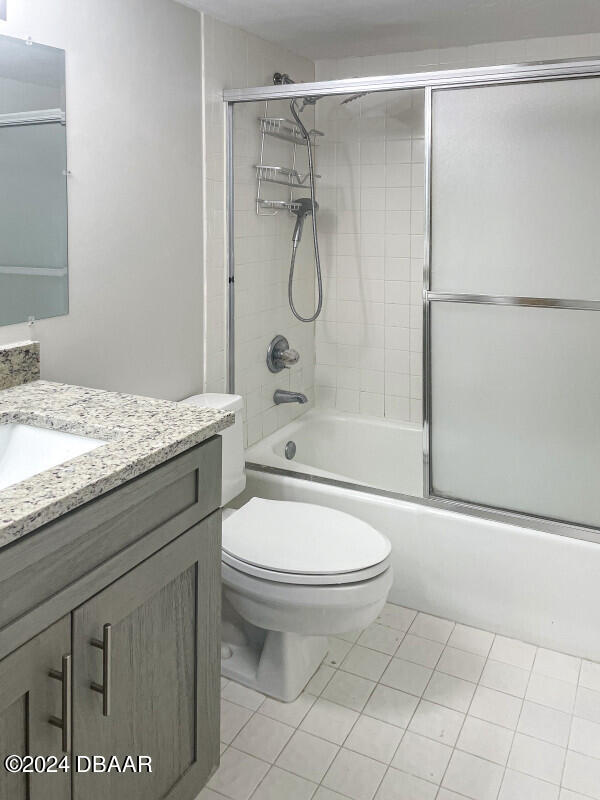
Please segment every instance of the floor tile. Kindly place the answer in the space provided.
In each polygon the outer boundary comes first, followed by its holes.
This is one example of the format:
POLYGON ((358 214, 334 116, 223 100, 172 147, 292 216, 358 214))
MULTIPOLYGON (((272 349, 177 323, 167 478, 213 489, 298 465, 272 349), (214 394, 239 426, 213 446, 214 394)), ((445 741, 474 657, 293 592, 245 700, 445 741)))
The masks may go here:
POLYGON ((407 634, 396 652, 395 657, 416 663, 426 667, 433 668, 435 667, 444 648, 443 644, 435 641, 416 636, 412 634, 407 634))
POLYGON ((342 663, 341 669, 364 678, 376 681, 380 679, 392 656, 387 654, 357 645, 355 645, 349 652, 342 663))
POLYGON ((567 747, 571 722, 571 715, 525 700, 523 706, 517 729, 520 732, 563 747, 567 747))
POLYGON ((516 733, 508 762, 508 767, 554 784, 560 784, 563 766, 566 753, 565 749, 549 743, 538 740, 520 733, 516 733))
POLYGON ((305 687, 305 692, 315 696, 319 696, 325 688, 329 681, 335 673, 335 669, 327 664, 322 664, 305 687))
POLYGON ((437 784, 441 782, 452 754, 452 748, 442 743, 433 741, 420 735, 407 731, 392 761, 392 766, 407 773, 437 784))
POLYGON ((295 728, 257 713, 256 712, 232 742, 233 747, 270 763, 274 762, 277 757, 294 732, 295 728))
POLYGON ((439 787, 435 784, 392 768, 390 768, 386 774, 376 795, 376 800, 434 800, 439 787))
POLYGON ((506 765, 513 740, 513 732, 508 729, 471 716, 467 716, 456 745, 458 749, 502 765, 506 765))
POLYGON ((600 663, 583 660, 582 663, 579 679, 579 685, 586 688, 600 692, 600 663))
POLYGON ((432 670, 428 668, 415 663, 397 658, 393 658, 380 679, 383 684, 406 692, 420 697, 428 683, 432 674, 432 670))
POLYGON ((486 663, 482 674, 480 680, 481 685, 523 698, 525 694, 530 676, 530 672, 518 667, 489 659, 486 663))
POLYGON ((442 654, 437 665, 436 670, 468 681, 478 682, 481 676, 485 663, 485 657, 447 646, 442 654))
POLYGON ((404 633, 395 629, 375 623, 365 629, 359 638, 357 643, 365 647, 369 648, 391 655, 395 653, 404 635, 404 633))
POLYGON ((257 710, 265 699, 265 695, 254 690, 238 684, 231 680, 222 691, 222 697, 241 706, 243 706, 252 710, 257 710))
POLYGON ((361 715, 354 726, 344 743, 344 747, 383 762, 389 764, 404 734, 404 729, 371 717, 361 715))
POLYGON ((457 623, 448 641, 448 645, 480 656, 487 657, 494 639, 494 634, 486 631, 470 627, 457 623))
POLYGON ((581 659, 561 653, 541 648, 539 648, 537 652, 533 667, 533 672, 542 674, 563 681, 576 684, 578 682, 581 665, 581 659))
POLYGON ((196 800, 222 800, 226 796, 219 794, 208 788, 204 788, 197 797, 196 800))
POLYGON ((418 613, 408 632, 414 635, 446 644, 451 634, 454 627, 454 622, 422 613, 418 613))
POLYGON ((457 739, 465 718, 465 714, 422 700, 414 714, 409 726, 409 730, 449 745, 454 745, 457 739))
POLYGON ((303 692, 296 700, 289 703, 282 702, 268 697, 259 708, 259 713, 294 727, 298 726, 308 711, 315 701, 315 696, 303 692))
POLYGON ((576 691, 576 685, 565 682, 537 673, 532 672, 526 693, 526 698, 531 701, 568 713, 572 712, 574 707, 576 691))
POLYGON ((329 647, 328 652, 325 658, 325 663, 336 668, 340 665, 345 657, 352 647, 353 644, 334 637, 329 637, 329 647))
POLYGON ((232 742, 235 737, 252 716, 253 712, 248 709, 222 699, 221 702, 221 728, 220 739, 228 744, 232 742))
POLYGON ((357 711, 361 711, 364 707, 371 693, 376 686, 375 682, 340 670, 332 678, 325 689, 322 694, 322 698, 326 699, 357 711))
POLYGON ((464 800, 465 796, 464 795, 460 795, 456 793, 444 788, 440 788, 438 795, 436 796, 436 800, 464 800))
POLYGON ((560 790, 559 800, 589 800, 589 797, 580 794, 564 788, 560 790))
POLYGON ((389 627, 402 631, 407 631, 418 613, 414 610, 387 603, 377 619, 378 622, 389 627))
POLYGON ((558 800, 558 796, 559 790, 557 786, 551 784, 530 776, 508 769, 504 776, 498 800, 558 800))
POLYGON ((467 681, 435 671, 433 674, 423 696, 426 699, 457 711, 466 712, 469 707, 475 691, 476 685, 467 681))
POLYGON ((362 755, 341 748, 321 783, 326 787, 332 789, 355 800, 372 800, 386 771, 386 765, 362 755))
POLYGON ((252 796, 252 800, 287 800, 310 800, 318 785, 274 766, 269 771, 261 783, 256 791, 252 796))
POLYGON ((575 707, 574 712, 575 716, 587 719, 595 722, 600 723, 600 693, 584 687, 579 686, 577 690, 575 707))
POLYGON ((320 782, 336 755, 339 749, 337 745, 301 731, 297 731, 292 737, 278 758, 276 764, 282 768, 314 782, 320 782))
POLYGON ((582 718, 574 717, 572 723, 568 747, 569 749, 600 760, 600 724, 582 718))
POLYGON ((332 790, 322 786, 319 786, 312 800, 351 800, 346 796, 342 795, 332 790))
POLYGON ((588 796, 596 800, 600 800, 600 760, 589 757, 569 750, 566 757, 565 766, 562 782, 563 787, 588 796))
POLYGON ((477 688, 469 710, 469 714, 484 720, 515 730, 518 722, 522 701, 518 698, 480 685, 477 688))
POLYGON ((362 632, 362 629, 354 631, 340 634, 336 634, 336 637, 352 644, 356 643, 357 640, 362 632))
POLYGON ((537 648, 533 645, 509 638, 500 636, 496 636, 489 654, 491 659, 510 664, 530 671, 533 665, 537 648))
POLYGON ((366 705, 364 711, 366 715, 371 716, 399 727, 406 728, 419 702, 418 697, 378 684, 366 705))
POLYGON ((224 754, 217 772, 213 775, 208 784, 208 788, 220 793, 233 800, 248 800, 269 769, 269 764, 242 752, 230 747, 224 754))
POLYGON ((319 698, 312 707, 300 725, 301 730, 321 737, 337 744, 341 744, 345 739, 358 718, 358 712, 321 698, 319 698))
POLYGON ((443 786, 475 800, 496 800, 503 775, 503 767, 472 755, 455 750, 443 780, 443 786))

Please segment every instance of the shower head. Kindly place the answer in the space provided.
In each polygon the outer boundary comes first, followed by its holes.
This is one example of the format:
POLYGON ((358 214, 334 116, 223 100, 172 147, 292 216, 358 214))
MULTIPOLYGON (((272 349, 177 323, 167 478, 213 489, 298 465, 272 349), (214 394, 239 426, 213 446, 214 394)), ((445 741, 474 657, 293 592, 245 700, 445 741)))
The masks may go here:
MULTIPOLYGON (((297 215, 297 219, 293 234, 292 241, 294 249, 297 247, 301 239, 305 218, 312 213, 313 205, 313 200, 309 197, 302 197, 304 198, 299 198, 294 201, 297 207, 292 211, 297 215)), ((318 203, 314 200, 314 206, 316 212, 318 209, 318 203)))

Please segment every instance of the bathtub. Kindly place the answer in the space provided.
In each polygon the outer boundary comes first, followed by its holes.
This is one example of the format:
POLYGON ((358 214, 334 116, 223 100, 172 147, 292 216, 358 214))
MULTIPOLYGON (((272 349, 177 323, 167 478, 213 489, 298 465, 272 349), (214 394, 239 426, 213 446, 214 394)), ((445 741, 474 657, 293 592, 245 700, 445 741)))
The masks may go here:
MULTIPOLYGON (((387 535, 391 542, 394 581, 390 596, 392 602, 553 649, 600 661, 600 546, 595 543, 440 508, 427 499, 399 499, 372 492, 367 488, 352 489, 315 479, 306 479, 248 467, 246 492, 234 503, 240 506, 252 496, 315 503, 348 512, 369 523, 387 535)), ((261 445, 272 452, 272 463, 276 463, 277 444, 289 437, 290 426, 261 445)), ((302 432, 305 416, 296 429, 302 432)))
POLYGON ((246 453, 247 462, 376 488, 401 494, 423 496, 423 433, 422 426, 331 411, 312 410, 249 448, 246 453), (297 449, 293 458, 286 458, 286 445, 293 441, 297 449))

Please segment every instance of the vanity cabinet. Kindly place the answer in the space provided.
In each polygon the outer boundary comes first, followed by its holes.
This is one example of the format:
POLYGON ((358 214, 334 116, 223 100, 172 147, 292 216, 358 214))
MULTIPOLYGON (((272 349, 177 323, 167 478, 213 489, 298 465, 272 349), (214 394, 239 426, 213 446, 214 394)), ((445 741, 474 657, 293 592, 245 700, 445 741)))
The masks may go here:
POLYGON ((105 756, 150 755, 152 772, 94 774, 90 772, 74 773, 74 797, 83 800, 149 800, 189 798, 203 786, 219 756, 219 712, 214 700, 219 690, 219 577, 212 568, 215 557, 220 559, 219 512, 165 548, 76 610, 73 616, 73 673, 74 754, 96 754, 105 756), (102 692, 91 690, 91 684, 104 687, 102 692))
MULTIPOLYGON (((61 729, 48 723, 51 718, 62 721, 62 682, 57 677, 62 674, 62 659, 71 653, 71 622, 68 616, 56 623, 0 662, 0 762, 0 800, 66 800, 70 795, 70 774, 60 771, 51 775, 10 773, 2 766, 7 755, 25 756, 31 754, 63 758, 61 729), (56 670, 56 676, 51 678, 50 670, 56 670)), ((67 657, 65 668, 70 664, 67 657)))
MULTIPOLYGON (((77 525, 69 582, 24 616, 13 618, 14 599, 2 594, 3 582, 10 583, 24 561, 7 549, 4 562, 0 554, 0 623, 1 644, 31 638, 0 658, 0 759, 8 754, 69 756, 70 773, 10 775, 0 763, 0 800, 194 800, 219 762, 220 606, 221 514, 220 505, 220 438, 199 446, 113 493, 113 517, 98 513, 95 500, 87 508, 90 529, 108 534, 98 545, 105 557, 87 572, 81 554, 98 561, 98 554, 77 525), (126 757, 149 756, 152 772, 116 772, 76 771, 73 767, 79 756, 117 757, 121 765, 126 757), (53 613, 67 607, 67 613, 37 632, 53 613), (114 549, 121 527, 123 548, 114 549)), ((38 580, 50 563, 53 586, 59 562, 50 554, 45 566, 37 565, 38 580)), ((56 535, 54 545, 64 554, 65 536, 56 535)), ((54 529, 58 535, 73 523, 69 518, 54 529)), ((34 595, 44 592, 39 583, 31 590, 34 595)))

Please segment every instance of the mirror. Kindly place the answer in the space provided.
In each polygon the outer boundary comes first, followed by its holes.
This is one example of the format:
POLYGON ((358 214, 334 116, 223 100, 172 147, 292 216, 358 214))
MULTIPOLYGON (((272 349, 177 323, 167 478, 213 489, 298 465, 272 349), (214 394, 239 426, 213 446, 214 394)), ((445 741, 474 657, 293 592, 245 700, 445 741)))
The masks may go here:
POLYGON ((0 326, 66 314, 68 310, 66 118, 65 111, 65 51, 0 35, 0 203, 0 326))

